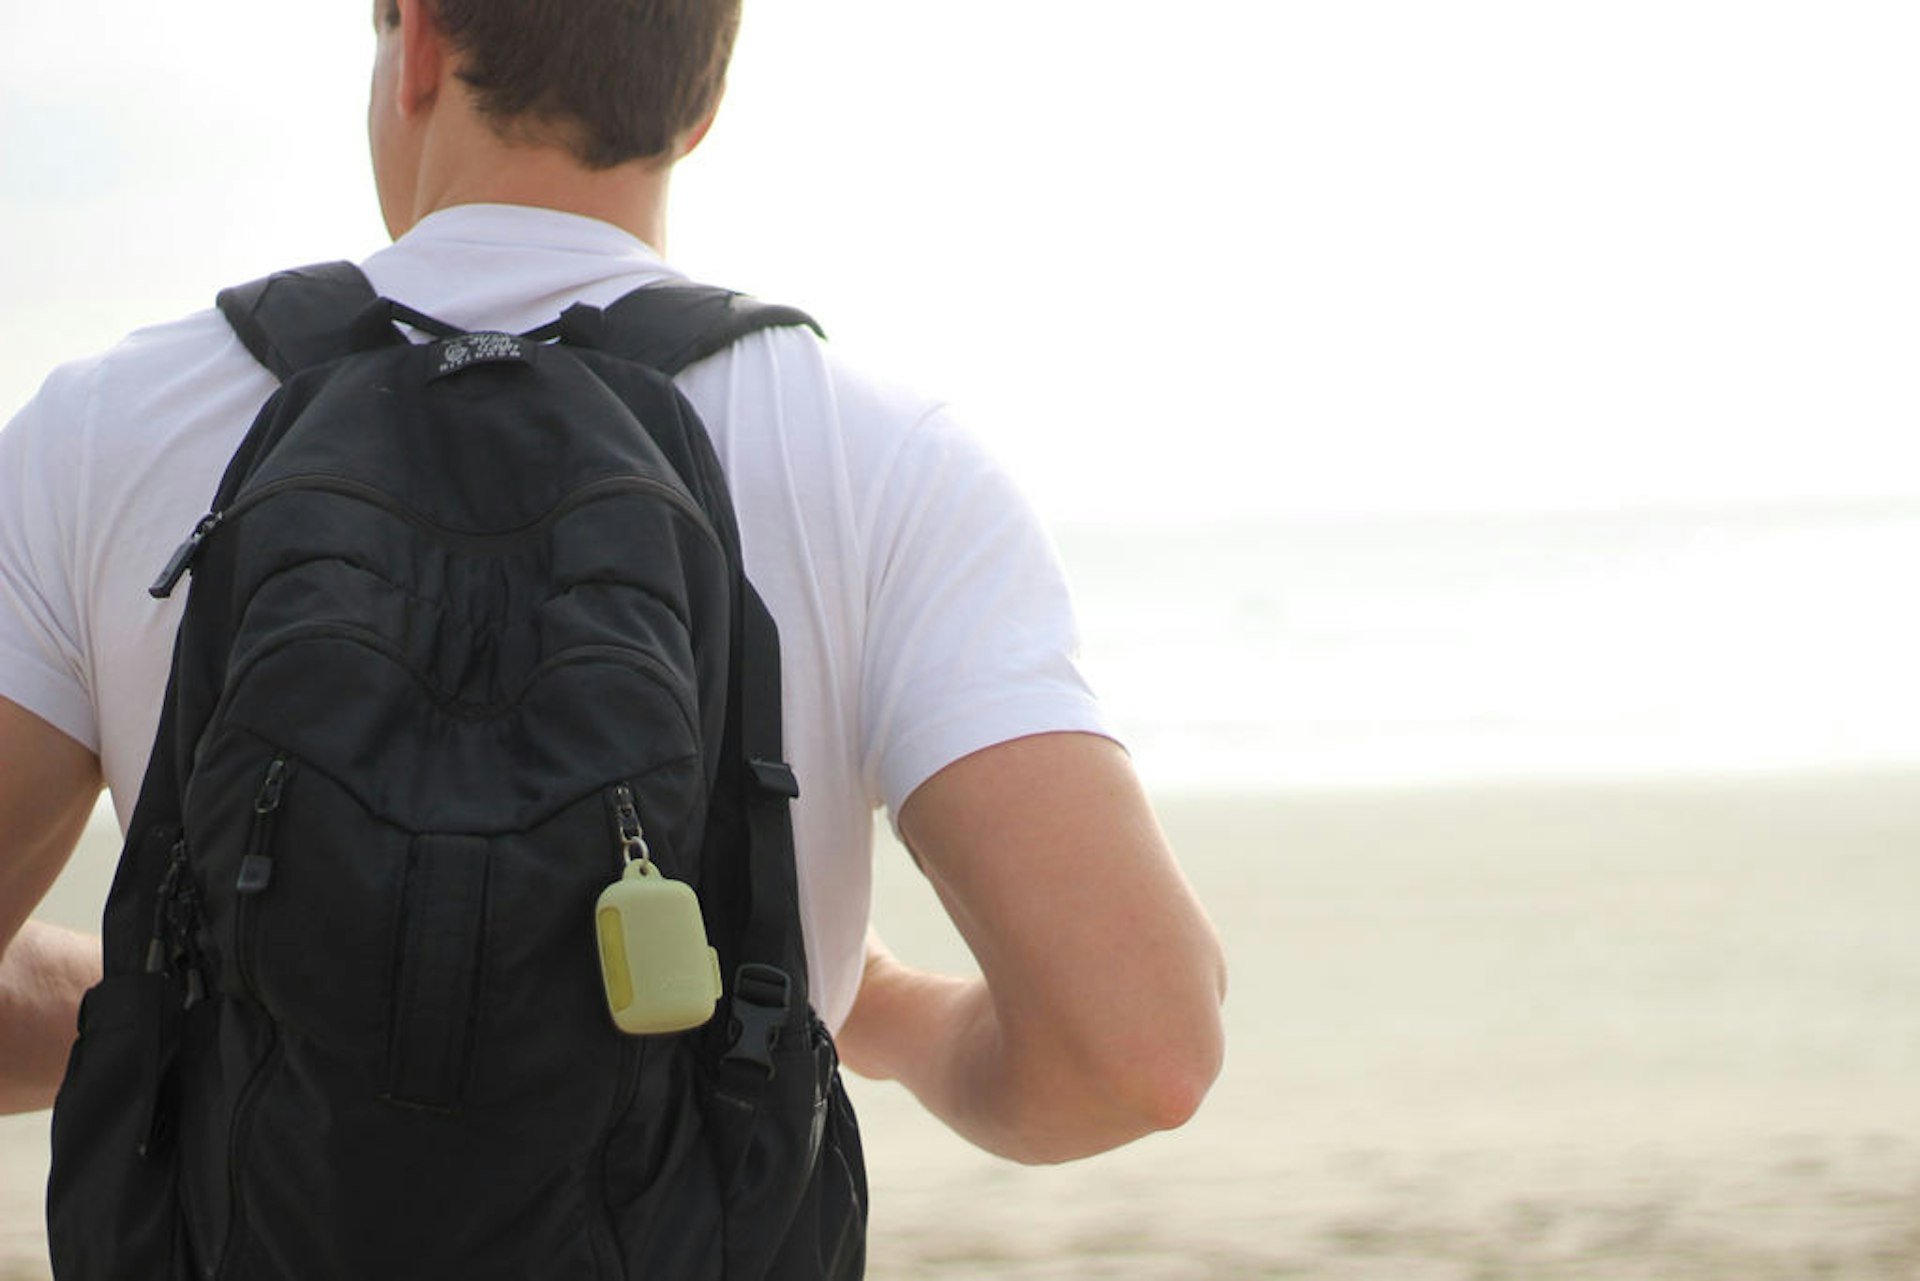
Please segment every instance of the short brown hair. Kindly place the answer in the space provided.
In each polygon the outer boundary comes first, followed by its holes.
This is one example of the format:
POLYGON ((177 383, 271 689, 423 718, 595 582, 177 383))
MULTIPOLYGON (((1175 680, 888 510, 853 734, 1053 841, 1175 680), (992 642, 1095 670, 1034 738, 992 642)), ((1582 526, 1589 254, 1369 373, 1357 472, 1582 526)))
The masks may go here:
POLYGON ((607 169, 631 160, 664 158, 684 133, 698 125, 718 103, 740 18, 741 0, 431 0, 434 12, 460 58, 459 77, 475 90, 480 109, 503 135, 530 125, 557 129, 575 155, 591 169, 607 169))

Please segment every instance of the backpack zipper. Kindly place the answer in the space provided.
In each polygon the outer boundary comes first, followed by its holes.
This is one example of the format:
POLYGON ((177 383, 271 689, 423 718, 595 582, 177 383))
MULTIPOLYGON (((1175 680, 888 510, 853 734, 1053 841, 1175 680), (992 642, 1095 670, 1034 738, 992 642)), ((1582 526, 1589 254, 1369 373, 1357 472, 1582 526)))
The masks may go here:
POLYGON ((291 769, 290 757, 280 753, 271 760, 255 797, 247 842, 236 879, 235 892, 238 897, 236 925, 236 960, 244 986, 257 1003, 261 1000, 253 974, 254 937, 257 930, 258 898, 271 884, 274 872, 273 841, 291 769))
POLYGON ((222 524, 277 494, 302 489, 336 494, 371 504, 429 533, 441 541, 457 546, 486 547, 513 540, 547 527, 576 508, 618 492, 644 492, 659 497, 687 516, 715 548, 723 545, 702 507, 683 490, 659 478, 635 475, 607 477, 576 489, 541 516, 514 529, 485 533, 453 529, 404 504, 376 486, 346 477, 324 474, 300 474, 270 482, 203 516, 176 550, 148 590, 155 599, 167 599, 190 568, 208 537, 222 524))
POLYGON ((168 865, 156 893, 153 927, 142 967, 149 974, 167 974, 181 983, 182 1009, 190 1009, 207 995, 206 969, 213 948, 205 927, 203 910, 191 869, 189 849, 183 834, 171 842, 168 865))
POLYGON ((224 513, 216 511, 207 514, 198 521, 186 540, 177 547, 148 591, 149 595, 157 599, 164 599, 170 595, 197 555, 206 538, 224 519, 224 513))
POLYGON ((284 1040, 275 1021, 268 1019, 266 1023, 269 1045, 249 1075, 236 1101, 228 1144, 228 1169, 229 1199, 228 1220, 214 1276, 223 1279, 237 1276, 237 1256, 246 1236, 248 1212, 241 1173, 243 1158, 250 1144, 253 1119, 266 1084, 274 1075, 284 1052, 284 1040))
MULTIPOLYGON (((280 752, 270 760, 255 794, 247 841, 236 879, 236 964, 245 990, 256 1003, 263 1003, 255 981, 253 960, 260 896, 271 884, 274 870, 273 842, 293 766, 292 757, 280 752)), ((216 1274, 225 1278, 234 1274, 236 1253, 244 1242, 246 1211, 241 1175, 242 1160, 250 1142, 253 1116, 259 1100, 280 1059, 284 1045, 276 1020, 266 1019, 270 1044, 248 1077, 235 1104, 228 1151, 229 1219, 216 1274)))
POLYGON ((619 838, 619 857, 618 868, 623 872, 628 863, 635 861, 651 865, 652 857, 642 826, 633 792, 629 784, 621 783, 611 789, 610 798, 619 838))
MULTIPOLYGON (((641 1062, 639 1039, 622 1035, 619 1039, 619 1076, 612 1109, 605 1127, 605 1135, 589 1168, 589 1192, 595 1203, 590 1221, 596 1230, 591 1236, 597 1253, 612 1259, 612 1275, 621 1276, 620 1239, 612 1205, 608 1205, 605 1172, 606 1158, 621 1123, 637 1092, 641 1062)), ((621 782, 609 788, 605 794, 617 833, 616 873, 623 874, 629 860, 652 860, 631 784, 621 782)), ((596 1256, 596 1267, 602 1260, 596 1256)))
POLYGON ((184 836, 171 842, 167 867, 156 891, 152 930, 144 961, 144 972, 151 974, 173 973, 178 959, 174 916, 180 884, 189 871, 187 849, 184 836))

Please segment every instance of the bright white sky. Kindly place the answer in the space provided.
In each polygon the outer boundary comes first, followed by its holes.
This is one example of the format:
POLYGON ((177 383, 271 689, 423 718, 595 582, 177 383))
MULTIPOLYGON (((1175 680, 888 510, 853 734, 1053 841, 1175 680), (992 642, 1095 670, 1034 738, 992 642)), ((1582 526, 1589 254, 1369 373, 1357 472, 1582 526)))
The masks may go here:
MULTIPOLYGON (((680 175, 671 256, 694 274, 808 307, 859 357, 960 402, 1055 518, 1170 518, 1325 509, 1588 505, 1675 500, 1920 494, 1920 8, 1904 0, 1290 3, 1274 0, 980 0, 957 6, 882 0, 751 0, 731 97, 718 130, 680 175)), ((0 406, 10 413, 57 360, 104 346, 130 327, 207 304, 218 286, 296 262, 363 254, 381 241, 362 148, 370 4, 7 2, 0 20, 0 406)))

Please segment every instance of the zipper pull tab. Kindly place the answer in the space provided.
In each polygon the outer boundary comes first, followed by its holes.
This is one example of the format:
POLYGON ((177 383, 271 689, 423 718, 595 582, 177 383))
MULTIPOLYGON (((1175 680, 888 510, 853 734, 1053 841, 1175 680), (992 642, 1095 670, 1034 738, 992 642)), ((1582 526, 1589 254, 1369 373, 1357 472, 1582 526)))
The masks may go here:
POLYGON ((186 841, 182 838, 175 841, 170 850, 170 860, 156 895, 153 928, 146 954, 144 968, 146 973, 157 974, 166 972, 169 960, 169 929, 175 902, 187 863, 186 841))
POLYGON ((627 862, 651 866, 650 850, 645 839, 633 793, 625 783, 614 787, 613 798, 616 818, 623 858, 627 862))
POLYGON ((267 889, 272 880, 274 865, 270 850, 272 817, 281 805, 288 772, 287 757, 282 756, 272 759, 256 797, 254 807, 255 816, 247 849, 240 864, 236 885, 236 893, 243 895, 257 894, 267 889))
POLYGON ((263 816, 270 814, 279 808, 288 771, 287 757, 277 756, 271 761, 255 800, 255 814, 263 816))
POLYGON ((148 589, 151 596, 157 599, 168 598, 189 568, 204 541, 223 518, 223 513, 211 512, 201 518, 187 539, 176 549, 155 581, 148 589))

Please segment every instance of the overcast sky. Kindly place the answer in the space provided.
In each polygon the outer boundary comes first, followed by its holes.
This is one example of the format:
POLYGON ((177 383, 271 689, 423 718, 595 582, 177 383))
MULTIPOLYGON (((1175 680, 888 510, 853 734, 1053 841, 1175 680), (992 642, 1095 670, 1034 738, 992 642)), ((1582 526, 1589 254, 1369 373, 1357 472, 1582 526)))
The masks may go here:
MULTIPOLYGON (((1666 0, 1282 3, 1275 0, 1061 1, 750 0, 730 98, 715 134, 679 176, 669 256, 696 275, 810 308, 853 355, 953 399, 1014 464, 1051 518, 1177 518, 1312 510, 1538 506, 1920 494, 1920 75, 1920 5, 1893 3, 1666 0)), ((54 362, 105 346, 130 327, 208 304, 218 286, 297 262, 367 253, 382 241, 364 158, 364 99, 372 30, 365 4, 6 2, 0 21, 0 405, 10 414, 54 362)))

